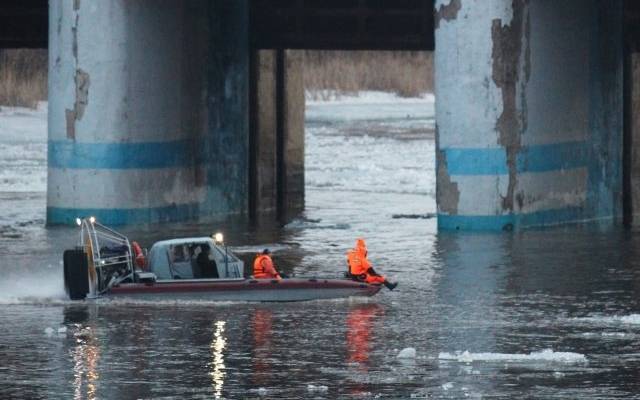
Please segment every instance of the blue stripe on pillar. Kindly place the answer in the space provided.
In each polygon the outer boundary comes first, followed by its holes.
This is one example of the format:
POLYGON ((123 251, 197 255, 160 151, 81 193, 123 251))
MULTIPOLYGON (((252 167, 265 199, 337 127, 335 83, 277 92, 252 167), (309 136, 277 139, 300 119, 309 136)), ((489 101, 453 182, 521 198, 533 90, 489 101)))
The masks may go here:
POLYGON ((599 219, 603 219, 612 220, 612 216, 603 217, 588 215, 582 207, 567 207, 567 208, 547 210, 530 213, 498 215, 490 216, 454 215, 438 214, 438 229, 442 230, 487 231, 493 231, 508 230, 524 226, 546 226, 574 222, 576 223, 599 219))
POLYGON ((70 225, 75 223, 76 217, 86 217, 93 216, 100 222, 107 225, 121 225, 145 223, 168 222, 174 222, 197 218, 199 215, 199 209, 200 205, 197 203, 189 203, 187 204, 180 204, 162 207, 133 209, 100 209, 47 207, 47 222, 49 225, 62 224, 70 225))
MULTIPOLYGON (((518 173, 529 172, 545 172, 566 169, 570 169, 588 166, 592 149, 590 144, 586 142, 567 142, 561 143, 521 147, 516 158, 516 169, 518 173)), ((507 162, 506 152, 503 147, 496 148, 448 148, 442 149, 445 153, 449 175, 505 175, 509 173, 507 162)))
POLYGON ((52 168, 89 169, 143 169, 181 167, 193 165, 195 159, 193 142, 189 140, 183 140, 163 142, 129 143, 122 142, 118 143, 87 143, 65 140, 61 141, 48 141, 48 165, 52 168))

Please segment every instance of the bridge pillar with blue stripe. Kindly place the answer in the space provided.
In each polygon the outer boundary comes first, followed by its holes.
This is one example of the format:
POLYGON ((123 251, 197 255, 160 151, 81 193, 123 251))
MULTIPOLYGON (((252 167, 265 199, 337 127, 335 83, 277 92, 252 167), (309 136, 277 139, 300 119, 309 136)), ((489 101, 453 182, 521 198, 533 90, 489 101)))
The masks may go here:
POLYGON ((77 216, 93 215, 107 224, 123 224, 173 221, 205 217, 221 217, 246 213, 248 200, 248 19, 248 1, 218 0, 214 1, 128 0, 93 1, 51 0, 49 7, 49 124, 47 219, 48 224, 72 223, 77 216))
POLYGON ((437 185, 438 225, 440 230, 508 230, 516 228, 588 221, 618 221, 622 215, 623 73, 622 2, 602 2, 595 0, 530 1, 522 0, 437 0, 435 4, 435 67, 437 142, 437 185))

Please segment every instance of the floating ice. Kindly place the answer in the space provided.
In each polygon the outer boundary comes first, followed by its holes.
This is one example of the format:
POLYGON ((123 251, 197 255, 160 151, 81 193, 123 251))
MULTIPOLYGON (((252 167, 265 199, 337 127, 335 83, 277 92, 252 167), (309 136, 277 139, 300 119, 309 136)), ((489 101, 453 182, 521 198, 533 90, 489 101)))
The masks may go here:
POLYGON ((258 395, 262 397, 267 395, 268 391, 266 388, 262 387, 261 387, 257 389, 250 389, 249 392, 257 393, 258 395))
POLYGON ((46 327, 44 331, 47 336, 51 336, 54 332, 54 329, 50 327, 46 327))
POLYGON ((328 387, 324 385, 316 385, 318 386, 311 384, 307 385, 307 391, 310 392, 315 392, 324 393, 328 391, 328 387))
POLYGON ((602 336, 605 337, 621 338, 625 338, 629 335, 625 332, 604 332, 603 331, 602 336))
POLYGON ((629 315, 620 317, 620 321, 627 324, 640 324, 640 314, 633 314, 629 315))
POLYGON ((491 362, 495 361, 506 362, 541 362, 564 363, 568 364, 583 363, 587 363, 587 358, 582 354, 570 352, 555 352, 549 348, 541 351, 527 354, 482 353, 471 353, 468 351, 452 353, 441 352, 438 357, 441 360, 447 360, 468 363, 476 361, 484 361, 491 362))
POLYGON ((406 359, 412 358, 416 358, 416 349, 412 347, 408 347, 403 349, 398 353, 397 358, 406 359))
POLYGON ((640 324, 640 314, 631 314, 627 315, 600 316, 598 316, 571 318, 570 320, 575 322, 584 323, 589 323, 599 325, 625 324, 636 325, 640 324))
POLYGON ((448 382, 442 385, 441 386, 443 390, 447 391, 453 388, 453 382, 448 382))
POLYGON ((58 328, 57 333, 61 335, 63 335, 67 333, 67 327, 63 327, 65 326, 58 328))

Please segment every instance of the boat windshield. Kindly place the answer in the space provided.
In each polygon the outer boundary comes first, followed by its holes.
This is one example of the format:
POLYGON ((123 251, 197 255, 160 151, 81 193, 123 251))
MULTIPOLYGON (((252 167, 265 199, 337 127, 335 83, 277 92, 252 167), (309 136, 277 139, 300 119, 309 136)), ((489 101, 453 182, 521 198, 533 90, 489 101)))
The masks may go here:
POLYGON ((180 243, 163 246, 160 248, 153 248, 150 257, 151 266, 158 279, 188 279, 211 278, 219 278, 217 264, 211 253, 211 247, 209 243, 203 242, 191 242, 187 243, 180 243))

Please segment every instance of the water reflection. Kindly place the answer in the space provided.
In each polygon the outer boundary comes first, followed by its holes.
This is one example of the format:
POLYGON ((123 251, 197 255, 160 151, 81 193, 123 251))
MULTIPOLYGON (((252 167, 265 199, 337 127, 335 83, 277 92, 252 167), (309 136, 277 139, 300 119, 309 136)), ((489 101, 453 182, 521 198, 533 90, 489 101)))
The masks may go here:
POLYGON ((252 375, 254 384, 260 386, 267 384, 270 370, 269 359, 272 353, 271 348, 273 314, 270 309, 256 309, 253 314, 252 319, 252 328, 254 349, 253 360, 253 373, 252 375))
POLYGON ((355 307, 350 310, 347 316, 346 322, 347 330, 346 340, 347 344, 347 363, 356 367, 360 372, 368 372, 368 365, 372 343, 372 332, 374 328, 374 322, 384 313, 382 307, 375 303, 370 304, 362 304, 355 307))
POLYGON ((352 383, 349 386, 349 393, 353 396, 362 396, 368 394, 367 382, 369 378, 368 375, 371 365, 370 357, 374 347, 374 339, 376 327, 381 323, 380 318, 384 313, 384 309, 376 303, 370 304, 361 304, 354 307, 349 310, 346 320, 346 325, 347 329, 346 336, 346 362, 352 383))
POLYGON ((226 374, 224 360, 224 351, 227 341, 224 335, 225 329, 225 321, 218 321, 214 323, 215 329, 213 339, 210 346, 212 354, 212 360, 210 364, 211 370, 210 374, 212 381, 212 385, 214 392, 214 397, 218 399, 222 398, 222 390, 226 374))
POLYGON ((74 364, 74 399, 87 399, 92 400, 97 398, 97 386, 100 375, 98 372, 98 362, 100 358, 100 352, 97 340, 90 326, 82 327, 74 333, 76 346, 72 350, 72 356, 74 364))
POLYGON ((509 250, 512 240, 510 235, 488 233, 484 234, 445 234, 438 234, 435 246, 436 252, 435 257, 438 263, 445 266, 441 271, 437 288, 439 298, 446 299, 450 311, 438 316, 440 320, 438 325, 443 335, 447 337, 447 348, 441 351, 463 350, 478 351, 494 350, 496 329, 500 327, 496 304, 497 296, 502 289, 505 272, 504 266, 509 262, 509 250))

